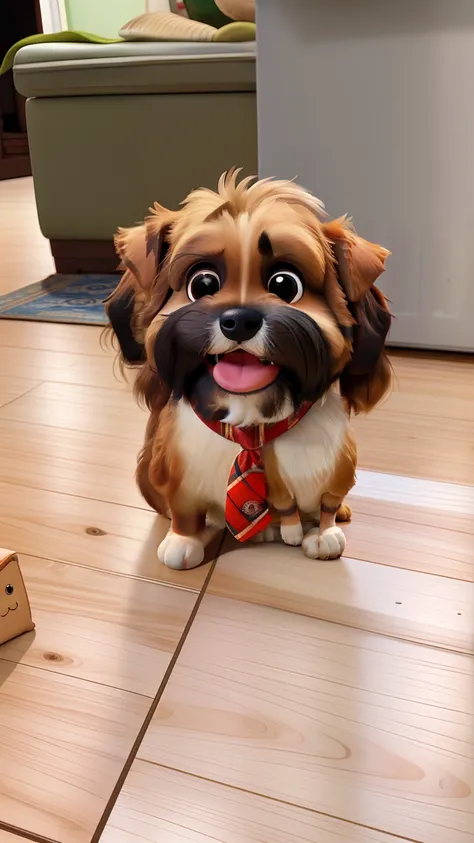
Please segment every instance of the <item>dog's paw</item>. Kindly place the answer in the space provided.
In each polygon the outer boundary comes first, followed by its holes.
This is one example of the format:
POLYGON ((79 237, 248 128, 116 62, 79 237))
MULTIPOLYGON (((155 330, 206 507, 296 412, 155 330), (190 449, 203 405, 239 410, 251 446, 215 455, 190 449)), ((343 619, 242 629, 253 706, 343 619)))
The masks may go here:
POLYGON ((260 532, 254 535, 251 540, 252 543, 268 543, 273 542, 277 540, 279 536, 279 528, 273 525, 270 525, 260 532))
POLYGON ((299 546, 302 544, 304 535, 303 527, 300 521, 296 524, 290 525, 281 525, 280 530, 282 540, 286 545, 293 546, 299 546))
POLYGON ((161 543, 158 549, 158 559, 168 567, 173 569, 180 570, 192 569, 201 564, 204 558, 205 549, 203 542, 199 538, 182 536, 170 530, 165 538, 161 543))
POLYGON ((312 559, 327 560, 332 560, 340 558, 344 551, 346 543, 345 536, 341 528, 334 526, 321 533, 318 528, 311 530, 305 537, 303 541, 303 549, 306 556, 312 559))

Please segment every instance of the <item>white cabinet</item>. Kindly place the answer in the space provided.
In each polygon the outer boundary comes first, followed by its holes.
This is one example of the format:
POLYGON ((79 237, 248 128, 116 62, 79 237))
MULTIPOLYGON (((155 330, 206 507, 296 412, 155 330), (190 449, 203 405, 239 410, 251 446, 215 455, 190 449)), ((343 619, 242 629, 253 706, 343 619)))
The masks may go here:
POLYGON ((323 200, 330 215, 351 214, 361 235, 380 242, 393 252, 381 285, 391 299, 396 318, 391 337, 395 343, 423 347, 474 350, 474 1, 462 0, 308 0, 257 0, 258 63, 258 100, 260 175, 295 177, 323 200))

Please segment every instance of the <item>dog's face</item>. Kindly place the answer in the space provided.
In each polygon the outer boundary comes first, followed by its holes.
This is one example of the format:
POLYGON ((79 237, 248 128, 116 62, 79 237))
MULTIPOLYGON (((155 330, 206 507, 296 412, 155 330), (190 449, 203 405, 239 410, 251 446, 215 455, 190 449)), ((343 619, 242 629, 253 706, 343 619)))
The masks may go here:
POLYGON ((388 388, 389 370, 384 358, 383 346, 390 319, 383 296, 371 284, 383 270, 387 251, 357 237, 344 220, 321 223, 322 207, 317 199, 290 182, 236 180, 235 171, 220 180, 218 191, 195 190, 177 213, 155 206, 145 225, 119 233, 116 243, 127 272, 108 305, 109 316, 126 360, 143 365, 138 382, 149 404, 186 397, 204 418, 225 420, 233 424, 252 424, 286 417, 304 402, 321 399, 335 380, 340 379, 343 393, 356 411, 370 408, 388 388))

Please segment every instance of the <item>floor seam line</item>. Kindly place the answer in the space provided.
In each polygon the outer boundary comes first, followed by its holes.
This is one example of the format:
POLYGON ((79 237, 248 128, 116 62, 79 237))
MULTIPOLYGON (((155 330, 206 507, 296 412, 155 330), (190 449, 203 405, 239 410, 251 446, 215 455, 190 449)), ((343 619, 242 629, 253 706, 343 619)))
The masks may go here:
POLYGON ((370 826, 340 817, 331 813, 315 809, 287 800, 256 791, 191 772, 182 769, 143 758, 139 758, 140 763, 144 763, 186 776, 250 795, 272 802, 291 807, 324 817, 338 821, 347 825, 381 833, 395 840, 399 840, 402 843, 422 843, 424 842, 414 838, 407 838, 397 834, 375 826, 370 826))
POLYGON ((203 586, 194 588, 176 583, 157 580, 148 577, 114 571, 103 568, 99 568, 72 561, 66 560, 58 557, 44 556, 17 550, 16 552, 21 559, 26 558, 33 560, 38 559, 47 562, 51 562, 101 574, 124 578, 146 583, 153 585, 173 588, 177 590, 192 594, 198 595, 203 586))
MULTIPOLYGON (((111 500, 104 497, 95 497, 64 491, 60 491, 46 487, 27 484, 19 482, 11 482, 7 480, 2 480, 1 483, 8 486, 13 486, 36 491, 45 492, 49 494, 64 496, 81 500, 109 504, 112 506, 122 507, 152 514, 155 512, 146 505, 140 506, 137 504, 130 504, 111 500)), ((82 465, 90 467, 86 462, 82 465)))
POLYGON ((35 385, 31 387, 24 392, 12 399, 8 401, 4 404, 0 404, 0 411, 9 406, 13 404, 18 400, 28 395, 35 389, 46 381, 39 381, 35 385))
POLYGON ((89 843, 98 843, 117 801, 124 784, 154 716, 172 673, 181 653, 205 595, 216 564, 221 552, 225 536, 225 532, 220 541, 213 561, 204 583, 198 595, 192 611, 189 617, 180 639, 145 718, 135 740, 94 832, 89 843))
POLYGON ((37 834, 21 827, 10 824, 0 820, 0 830, 5 831, 13 835, 32 841, 35 843, 61 843, 58 840, 37 834))
POLYGON ((2 656, 0 659, 0 664, 9 664, 18 667, 22 667, 28 670, 40 671, 52 674, 57 677, 67 677, 78 682, 84 682, 100 688, 106 688, 147 700, 152 700, 154 695, 144 693, 102 682, 82 676, 77 676, 67 672, 58 671, 53 668, 44 667, 40 665, 30 664, 26 662, 13 659, 9 659, 2 656))
MULTIPOLYGON (((215 591, 210 591, 209 595, 217 598, 229 600, 278 612, 283 612, 307 618, 322 623, 330 624, 348 629, 359 630, 365 633, 390 640, 405 642, 430 649, 463 656, 471 657, 474 655, 474 651, 461 650, 423 641, 413 638, 398 636, 394 634, 388 634, 366 627, 322 617, 316 617, 300 611, 282 606, 274 606, 244 599, 215 591)), ((219 560, 215 559, 215 567, 219 560)))

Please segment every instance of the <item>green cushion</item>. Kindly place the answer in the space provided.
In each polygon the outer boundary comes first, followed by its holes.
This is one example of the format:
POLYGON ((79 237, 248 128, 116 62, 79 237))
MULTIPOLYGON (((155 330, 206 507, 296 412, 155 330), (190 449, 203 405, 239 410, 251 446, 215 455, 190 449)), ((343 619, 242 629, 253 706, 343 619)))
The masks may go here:
POLYGON ((224 15, 215 4, 214 0, 184 0, 186 9, 190 18, 197 20, 215 27, 219 28, 231 22, 231 19, 224 15))
POLYGON ((241 43, 187 42, 145 42, 123 41, 116 44, 45 43, 23 47, 16 55, 13 69, 15 86, 22 95, 29 97, 98 97, 110 94, 175 94, 255 92, 255 42, 241 43))
POLYGON ((256 41, 256 27, 255 23, 249 22, 232 22, 217 30, 213 37, 213 41, 222 42, 237 42, 256 41))
POLYGON ((24 38, 13 45, 6 54, 0 67, 0 76, 12 68, 16 54, 21 48, 26 46, 44 43, 65 42, 80 42, 100 44, 119 43, 123 39, 109 39, 92 34, 80 31, 63 31, 55 33, 45 33, 35 34, 24 38))

